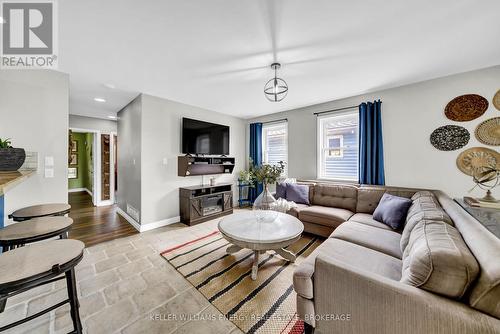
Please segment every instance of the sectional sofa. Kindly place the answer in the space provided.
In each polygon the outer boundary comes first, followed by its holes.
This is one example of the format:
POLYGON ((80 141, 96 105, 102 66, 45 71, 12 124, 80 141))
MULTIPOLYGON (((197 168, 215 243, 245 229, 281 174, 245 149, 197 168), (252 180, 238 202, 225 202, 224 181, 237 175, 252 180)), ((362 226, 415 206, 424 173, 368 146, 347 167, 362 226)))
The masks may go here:
POLYGON ((305 231, 327 238, 294 272, 293 284, 297 295, 298 316, 304 320, 306 332, 327 333, 394 333, 500 333, 500 240, 459 207, 452 199, 442 192, 390 187, 359 186, 309 183, 310 190, 309 195, 310 205, 301 204, 287 213, 297 216, 304 224, 305 231), (396 232, 386 225, 373 219, 372 215, 382 196, 387 193, 412 199, 412 204, 408 212, 404 229, 396 232))

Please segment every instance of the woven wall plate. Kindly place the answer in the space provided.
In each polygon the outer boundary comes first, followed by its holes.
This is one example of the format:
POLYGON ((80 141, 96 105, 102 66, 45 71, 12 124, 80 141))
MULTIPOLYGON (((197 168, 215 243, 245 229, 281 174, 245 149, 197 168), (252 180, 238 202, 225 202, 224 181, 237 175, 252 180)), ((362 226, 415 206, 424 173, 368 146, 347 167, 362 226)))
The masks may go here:
POLYGON ((494 96, 493 99, 493 103, 496 109, 500 111, 500 90, 498 90, 494 96))
POLYGON ((475 135, 478 140, 482 143, 487 145, 500 146, 500 117, 496 117, 484 121, 478 125, 475 131, 475 135))
POLYGON ((500 168, 500 154, 494 150, 486 148, 480 147, 473 147, 462 152, 457 158, 457 166, 459 170, 468 175, 473 176, 474 170, 479 169, 480 172, 482 167, 495 167, 500 168))
POLYGON ((430 141, 433 146, 437 149, 443 151, 451 151, 459 149, 463 147, 468 144, 470 138, 470 134, 468 130, 463 127, 454 125, 447 125, 438 128, 434 130, 430 136, 430 141))
POLYGON ((488 108, 489 103, 485 98, 479 95, 475 94, 469 94, 456 97, 447 104, 445 108, 445 114, 448 119, 455 121, 460 121, 460 122, 473 120, 483 115, 488 108))

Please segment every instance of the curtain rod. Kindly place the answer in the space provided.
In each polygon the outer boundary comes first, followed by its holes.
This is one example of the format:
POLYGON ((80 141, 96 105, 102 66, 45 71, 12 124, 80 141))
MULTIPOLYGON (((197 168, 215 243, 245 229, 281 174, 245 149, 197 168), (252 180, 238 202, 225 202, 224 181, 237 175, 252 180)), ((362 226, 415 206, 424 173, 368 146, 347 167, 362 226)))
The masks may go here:
POLYGON ((262 122, 262 124, 265 124, 279 122, 288 122, 288 119, 287 118, 283 118, 283 119, 274 120, 272 121, 262 122))
POLYGON ((356 109, 360 106, 355 105, 357 106, 352 106, 340 108, 326 111, 320 112, 318 112, 312 113, 317 116, 325 113, 329 113, 339 111, 352 109, 356 109))

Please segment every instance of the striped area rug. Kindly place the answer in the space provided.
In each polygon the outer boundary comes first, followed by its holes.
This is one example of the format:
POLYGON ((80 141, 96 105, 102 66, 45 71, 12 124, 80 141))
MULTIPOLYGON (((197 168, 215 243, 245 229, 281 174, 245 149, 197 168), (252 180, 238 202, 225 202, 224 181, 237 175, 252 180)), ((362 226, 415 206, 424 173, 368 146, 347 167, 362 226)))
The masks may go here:
POLYGON ((163 251, 161 255, 166 259, 223 314, 245 333, 286 334, 284 333, 298 334, 303 332, 303 323, 296 316, 296 296, 292 283, 293 271, 322 241, 306 234, 301 239, 286 248, 298 255, 295 263, 291 263, 283 259, 272 251, 260 255, 258 278, 254 281, 250 278, 254 252, 244 249, 234 254, 226 254, 225 250, 229 244, 218 231, 205 236, 163 251))

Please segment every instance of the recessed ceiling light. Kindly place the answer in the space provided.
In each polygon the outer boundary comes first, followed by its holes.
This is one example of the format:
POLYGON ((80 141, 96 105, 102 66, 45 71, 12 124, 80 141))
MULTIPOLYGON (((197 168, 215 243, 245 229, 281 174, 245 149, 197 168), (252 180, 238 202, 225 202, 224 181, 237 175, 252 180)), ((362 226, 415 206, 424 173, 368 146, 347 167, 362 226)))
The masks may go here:
POLYGON ((104 86, 110 89, 115 89, 116 87, 115 85, 110 83, 106 83, 105 85, 104 83, 104 86))
POLYGON ((6 22, 3 17, 0 16, 0 24, 2 24, 6 22))
POLYGON ((103 98, 96 97, 95 96, 94 101, 102 103, 104 103, 107 101, 103 98))
POLYGON ((107 117, 110 119, 117 119, 117 117, 116 116, 108 115, 107 117))

